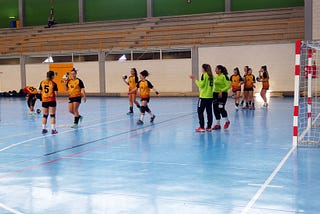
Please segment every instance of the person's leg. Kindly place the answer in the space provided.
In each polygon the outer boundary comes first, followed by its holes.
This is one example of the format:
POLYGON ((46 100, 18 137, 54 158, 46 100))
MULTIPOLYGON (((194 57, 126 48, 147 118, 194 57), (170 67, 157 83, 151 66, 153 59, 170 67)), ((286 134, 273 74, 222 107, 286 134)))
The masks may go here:
POLYGON ((203 115, 205 108, 205 101, 206 100, 199 98, 198 102, 197 111, 198 115, 199 123, 201 129, 204 129, 204 115, 203 115))
POLYGON ((147 100, 142 100, 141 103, 140 113, 141 112, 140 118, 137 123, 138 125, 143 124, 145 112, 146 112, 147 100))
POLYGON ((205 104, 207 116, 207 131, 211 131, 213 120, 212 103, 212 99, 206 99, 206 104, 205 104))
POLYGON ((55 116, 56 111, 56 107, 49 107, 50 119, 52 134, 57 134, 56 127, 56 114, 55 116))
POLYGON ((42 119, 42 132, 43 134, 47 133, 46 124, 47 124, 47 120, 49 112, 49 109, 46 107, 42 107, 43 116, 42 119))

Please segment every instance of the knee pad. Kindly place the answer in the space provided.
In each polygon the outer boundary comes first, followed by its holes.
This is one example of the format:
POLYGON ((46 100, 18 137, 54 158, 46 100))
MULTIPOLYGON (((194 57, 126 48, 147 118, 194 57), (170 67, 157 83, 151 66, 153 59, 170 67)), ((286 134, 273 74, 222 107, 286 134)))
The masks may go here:
POLYGON ((146 111, 146 107, 145 106, 141 106, 140 109, 141 113, 145 113, 146 111))
POLYGON ((55 118, 55 114, 50 114, 50 118, 55 118))
POLYGON ((46 118, 47 120, 48 116, 48 115, 43 114, 43 118, 46 118))
POLYGON ((147 104, 145 107, 145 111, 148 112, 150 112, 150 110, 147 104))

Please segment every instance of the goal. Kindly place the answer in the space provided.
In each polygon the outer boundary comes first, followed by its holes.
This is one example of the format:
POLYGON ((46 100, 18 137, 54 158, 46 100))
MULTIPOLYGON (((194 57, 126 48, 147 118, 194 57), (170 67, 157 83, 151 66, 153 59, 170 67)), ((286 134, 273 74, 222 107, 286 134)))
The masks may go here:
POLYGON ((320 80, 319 76, 320 74, 319 70, 320 66, 320 41, 302 41, 298 40, 296 43, 295 77, 294 102, 293 132, 293 144, 294 146, 303 144, 320 145, 320 80))

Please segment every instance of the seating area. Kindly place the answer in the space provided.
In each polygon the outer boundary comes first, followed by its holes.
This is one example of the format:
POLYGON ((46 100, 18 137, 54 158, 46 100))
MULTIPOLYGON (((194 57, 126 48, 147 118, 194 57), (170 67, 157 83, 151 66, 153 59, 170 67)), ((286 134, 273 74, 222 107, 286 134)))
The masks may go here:
POLYGON ((274 42, 293 41, 297 39, 303 39, 304 35, 304 7, 234 12, 212 13, 192 15, 144 18, 125 20, 108 21, 79 24, 58 24, 51 28, 45 28, 44 26, 26 27, 11 29, 0 29, 0 55, 7 55, 37 53, 79 51, 109 50, 161 48, 186 47, 209 45, 216 46, 238 44, 249 44, 265 42, 274 42))

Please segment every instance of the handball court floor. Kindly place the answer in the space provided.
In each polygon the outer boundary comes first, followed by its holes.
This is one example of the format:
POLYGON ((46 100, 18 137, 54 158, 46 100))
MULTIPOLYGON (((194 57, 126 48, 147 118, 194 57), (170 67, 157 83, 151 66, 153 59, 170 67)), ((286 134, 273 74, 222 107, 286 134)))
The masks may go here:
MULTIPOLYGON (((262 213, 267 214, 320 213, 320 148, 300 147, 292 149, 292 120, 293 98, 271 97, 269 110, 262 108, 258 98, 256 111, 244 110, 234 111, 233 99, 229 98, 227 106, 231 123, 229 129, 203 133, 197 133, 193 130, 198 127, 196 108, 198 98, 176 98, 152 97, 150 107, 156 116, 154 124, 149 123, 150 116, 146 115, 144 125, 140 126, 135 124, 140 114, 136 108, 134 116, 127 116, 128 102, 126 98, 96 97, 89 97, 87 103, 81 103, 80 111, 84 118, 78 130, 70 128, 73 118, 67 111, 67 98, 59 97, 57 111, 57 135, 41 134, 41 115, 28 115, 25 98, 0 98, 0 213, 14 213, 59 214, 66 213, 85 214, 89 213, 124 214, 187 214, 262 213)), ((37 101, 36 108, 40 108, 41 103, 37 101)))

